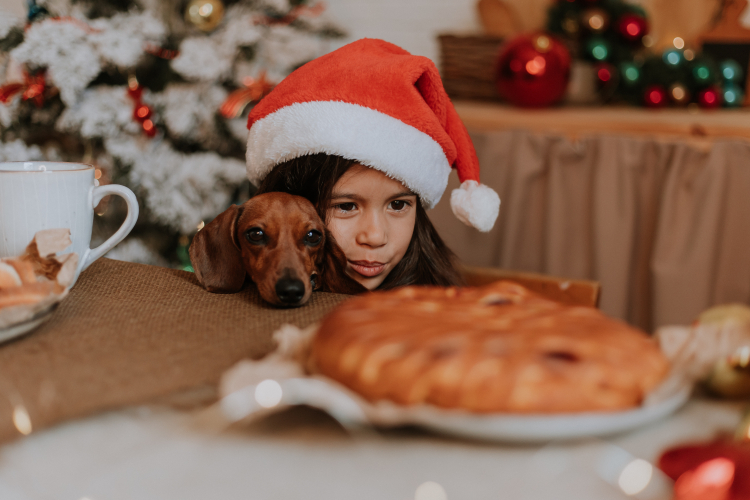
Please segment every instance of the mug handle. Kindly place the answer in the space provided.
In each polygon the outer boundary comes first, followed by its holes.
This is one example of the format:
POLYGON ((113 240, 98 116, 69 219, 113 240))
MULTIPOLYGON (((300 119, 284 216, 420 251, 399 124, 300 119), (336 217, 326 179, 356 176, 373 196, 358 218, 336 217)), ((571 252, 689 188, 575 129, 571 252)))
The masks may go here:
POLYGON ((92 206, 96 207, 103 198, 108 195, 116 195, 122 197, 125 201, 127 205, 127 215, 124 221, 118 230, 108 239, 96 248, 87 250, 83 259, 84 263, 81 269, 81 272, 123 240, 130 232, 133 228, 137 220, 139 213, 139 206, 136 197, 132 191, 126 187, 119 185, 107 185, 94 187, 92 193, 92 206))

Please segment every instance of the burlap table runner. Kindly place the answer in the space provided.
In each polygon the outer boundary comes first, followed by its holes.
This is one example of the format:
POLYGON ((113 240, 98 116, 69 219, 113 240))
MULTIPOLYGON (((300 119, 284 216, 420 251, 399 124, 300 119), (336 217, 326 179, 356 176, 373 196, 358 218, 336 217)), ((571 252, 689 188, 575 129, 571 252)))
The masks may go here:
POLYGON ((201 288, 193 274, 181 271, 101 259, 81 275, 78 282, 48 322, 25 337, 0 345, 0 442, 20 436, 13 422, 13 409, 21 405, 29 414, 34 430, 107 409, 150 402, 157 398, 196 388, 215 386, 224 370, 243 358, 262 356, 272 348, 271 334, 282 324, 289 323, 304 327, 318 320, 347 296, 316 292, 308 304, 297 309, 277 309, 262 303, 253 285, 236 294, 211 294, 201 288))

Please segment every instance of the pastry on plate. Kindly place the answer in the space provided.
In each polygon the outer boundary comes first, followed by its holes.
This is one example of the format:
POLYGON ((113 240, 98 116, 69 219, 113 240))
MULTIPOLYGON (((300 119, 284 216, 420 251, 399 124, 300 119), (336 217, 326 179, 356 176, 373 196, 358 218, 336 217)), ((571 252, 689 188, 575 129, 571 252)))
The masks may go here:
POLYGON ((513 282, 503 281, 476 288, 410 287, 358 296, 345 302, 326 317, 313 341, 311 352, 315 369, 360 394, 370 401, 389 400, 401 405, 426 404, 475 412, 558 413, 623 410, 639 406, 644 398, 667 374, 669 363, 655 342, 643 332, 621 321, 610 318, 594 308, 569 306, 546 299, 513 282))

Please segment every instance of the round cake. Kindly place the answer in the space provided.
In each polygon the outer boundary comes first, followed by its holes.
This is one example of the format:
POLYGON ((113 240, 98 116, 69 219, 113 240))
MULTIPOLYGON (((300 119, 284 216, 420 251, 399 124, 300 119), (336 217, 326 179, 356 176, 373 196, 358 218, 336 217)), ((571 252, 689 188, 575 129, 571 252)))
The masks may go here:
POLYGON ((371 401, 389 400, 402 405, 428 404, 477 412, 515 412, 534 413, 612 411, 635 407, 666 375, 669 364, 655 342, 643 332, 620 321, 609 318, 595 308, 567 306, 544 298, 513 282, 503 281, 475 288, 409 287, 359 296, 344 303, 326 317, 313 341, 311 354, 316 370, 350 388, 371 401))

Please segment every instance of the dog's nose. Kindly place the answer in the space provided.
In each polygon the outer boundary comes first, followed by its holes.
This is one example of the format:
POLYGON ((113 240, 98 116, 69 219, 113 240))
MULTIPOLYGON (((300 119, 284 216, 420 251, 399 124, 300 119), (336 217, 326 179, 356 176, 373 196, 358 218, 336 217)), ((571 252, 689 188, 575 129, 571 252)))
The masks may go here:
POLYGON ((277 281, 275 289, 278 297, 281 302, 285 304, 295 304, 301 301, 305 293, 305 287, 303 282, 299 279, 287 278, 282 278, 277 281))

